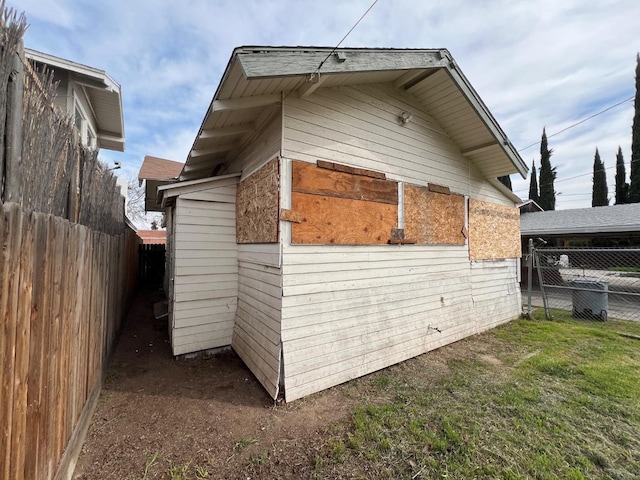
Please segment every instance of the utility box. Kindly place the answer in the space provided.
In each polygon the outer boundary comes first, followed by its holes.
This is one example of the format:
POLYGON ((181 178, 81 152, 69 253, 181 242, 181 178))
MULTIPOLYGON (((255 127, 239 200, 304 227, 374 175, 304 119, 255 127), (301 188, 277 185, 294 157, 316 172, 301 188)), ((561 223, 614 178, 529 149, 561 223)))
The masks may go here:
POLYGON ((575 318, 586 318, 606 321, 608 316, 608 282, 602 280, 598 278, 588 277, 579 277, 568 281, 568 285, 572 288, 572 316, 575 318))

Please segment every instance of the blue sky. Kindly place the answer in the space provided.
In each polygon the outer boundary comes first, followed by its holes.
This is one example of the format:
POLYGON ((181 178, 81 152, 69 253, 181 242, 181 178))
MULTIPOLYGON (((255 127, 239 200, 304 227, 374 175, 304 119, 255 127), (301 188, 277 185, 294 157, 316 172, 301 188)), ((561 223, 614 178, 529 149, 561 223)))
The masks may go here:
MULTIPOLYGON (((233 0, 111 0, 103 3, 92 0, 8 0, 6 5, 26 14, 28 25, 25 46, 105 70, 122 85, 127 150, 123 153, 101 151, 102 160, 122 162, 121 176, 135 178, 145 154, 184 161, 234 47, 245 45, 298 45, 335 46, 371 4, 373 0, 233 0)), ((551 134, 634 94, 635 59, 640 47, 637 21, 640 17, 640 2, 625 0, 481 0, 380 0, 342 45, 347 47, 448 48, 464 72, 518 150, 539 141, 543 126, 551 134)), ((592 165, 597 146, 607 169, 610 198, 614 196, 615 155, 620 144, 629 170, 633 100, 549 140, 554 152, 551 162, 557 169, 557 209, 588 207, 591 203, 592 165)), ((512 175, 514 191, 523 198, 527 198, 529 181, 512 175)), ((539 144, 520 152, 529 167, 534 159, 539 168, 539 144)))

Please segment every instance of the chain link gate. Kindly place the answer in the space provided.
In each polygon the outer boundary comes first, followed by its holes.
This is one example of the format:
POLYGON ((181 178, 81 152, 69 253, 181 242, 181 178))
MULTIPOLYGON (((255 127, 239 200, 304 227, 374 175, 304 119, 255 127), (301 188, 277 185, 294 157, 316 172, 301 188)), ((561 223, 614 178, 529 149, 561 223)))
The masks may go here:
POLYGON ((640 321, 640 248, 578 248, 534 247, 531 241, 529 247, 528 314, 532 305, 544 307, 546 318, 551 319, 550 309, 554 308, 571 311, 573 317, 604 321, 613 318, 640 321))

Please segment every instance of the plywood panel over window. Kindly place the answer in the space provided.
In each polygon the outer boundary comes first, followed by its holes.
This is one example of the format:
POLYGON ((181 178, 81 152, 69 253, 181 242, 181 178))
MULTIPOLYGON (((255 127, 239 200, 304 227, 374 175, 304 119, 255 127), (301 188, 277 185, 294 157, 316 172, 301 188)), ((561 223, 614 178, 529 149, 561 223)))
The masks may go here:
POLYGON ((518 208, 500 205, 471 199, 469 203, 469 247, 471 260, 486 260, 508 258, 517 258, 521 256, 520 237, 520 220, 518 208))
POLYGON ((294 161, 292 168, 292 210, 301 221, 292 224, 292 244, 349 244, 358 245, 387 243, 390 237, 391 229, 397 227, 397 183, 380 178, 375 178, 366 171, 344 168, 348 172, 318 166, 303 162, 294 161))
POLYGON ((418 244, 438 244, 465 245, 464 228, 464 196, 458 194, 444 193, 449 189, 423 187, 412 185, 405 185, 404 194, 405 238, 414 241, 418 244))
POLYGON ((236 231, 237 243, 241 244, 250 243, 278 243, 279 201, 278 197, 279 187, 279 164, 278 159, 274 158, 250 176, 240 182, 237 187, 236 204, 236 231))

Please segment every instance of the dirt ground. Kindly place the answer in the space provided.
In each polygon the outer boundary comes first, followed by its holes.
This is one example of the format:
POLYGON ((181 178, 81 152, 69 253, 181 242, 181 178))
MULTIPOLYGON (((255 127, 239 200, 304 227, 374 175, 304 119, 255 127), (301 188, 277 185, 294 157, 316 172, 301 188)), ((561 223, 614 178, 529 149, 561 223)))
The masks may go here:
MULTIPOLYGON (((289 479, 312 478, 317 454, 328 447, 323 442, 327 432, 337 425, 350 422, 353 408, 367 402, 376 403, 384 400, 375 386, 375 375, 332 388, 286 405, 276 405, 233 351, 188 359, 172 357, 166 329, 155 329, 152 313, 152 304, 162 298, 156 293, 145 293, 136 297, 128 315, 73 478, 77 480, 86 479, 241 479, 272 478, 289 479)), ((408 376, 446 375, 448 355, 452 354, 449 346, 393 367, 408 376)), ((486 346, 469 349, 471 342, 463 349, 476 355, 485 352, 486 346)))

